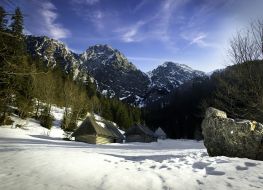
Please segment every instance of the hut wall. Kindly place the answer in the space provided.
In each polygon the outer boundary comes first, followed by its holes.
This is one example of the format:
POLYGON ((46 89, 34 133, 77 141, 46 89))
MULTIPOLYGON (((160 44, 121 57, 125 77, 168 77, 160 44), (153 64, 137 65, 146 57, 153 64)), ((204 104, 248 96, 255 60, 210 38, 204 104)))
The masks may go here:
POLYGON ((145 135, 137 135, 133 134, 135 135, 128 135, 126 138, 126 142, 148 142, 146 143, 151 142, 156 142, 157 140, 157 138, 145 135))
POLYGON ((156 142, 157 140, 157 138, 149 136, 145 136, 144 139, 145 142, 156 142))
POLYGON ((119 139, 115 139, 115 143, 123 143, 124 141, 124 139, 117 138, 119 139))
POLYGON ((165 140, 166 139, 166 135, 159 135, 158 138, 159 139, 165 140))
POLYGON ((100 144, 113 143, 114 141, 114 139, 112 138, 101 136, 96 136, 96 144, 100 144))
MULTIPOLYGON (((75 139, 76 141, 85 142, 91 144, 102 144, 113 143, 114 141, 114 139, 112 138, 102 136, 90 135, 83 135, 81 136, 76 136, 75 139)), ((117 140, 116 141, 117 143, 117 140)))
POLYGON ((92 144, 96 144, 96 136, 94 135, 82 135, 80 136, 76 136, 75 139, 77 141, 84 142, 92 144))
POLYGON ((126 138, 126 142, 145 142, 145 137, 143 135, 139 135, 133 134, 135 135, 128 135, 126 138))

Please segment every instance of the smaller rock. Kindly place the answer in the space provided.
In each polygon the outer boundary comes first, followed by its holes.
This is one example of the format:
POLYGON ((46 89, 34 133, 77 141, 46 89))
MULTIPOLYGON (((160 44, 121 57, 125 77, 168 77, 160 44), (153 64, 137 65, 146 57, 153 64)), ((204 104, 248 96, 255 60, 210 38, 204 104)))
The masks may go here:
POLYGON ((227 114, 224 112, 220 110, 210 107, 209 107, 206 112, 206 116, 205 117, 207 118, 212 117, 216 117, 227 118, 227 114))

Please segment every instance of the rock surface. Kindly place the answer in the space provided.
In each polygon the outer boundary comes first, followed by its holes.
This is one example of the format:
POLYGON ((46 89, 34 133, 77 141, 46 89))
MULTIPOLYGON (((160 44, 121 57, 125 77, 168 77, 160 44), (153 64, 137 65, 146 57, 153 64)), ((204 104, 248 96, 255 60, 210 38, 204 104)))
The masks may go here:
POLYGON ((204 138, 204 143, 210 156, 220 156, 237 157, 253 159, 258 160, 263 160, 263 125, 255 121, 232 119, 227 117, 226 113, 211 107, 207 109, 205 118, 202 123, 202 131, 204 138))

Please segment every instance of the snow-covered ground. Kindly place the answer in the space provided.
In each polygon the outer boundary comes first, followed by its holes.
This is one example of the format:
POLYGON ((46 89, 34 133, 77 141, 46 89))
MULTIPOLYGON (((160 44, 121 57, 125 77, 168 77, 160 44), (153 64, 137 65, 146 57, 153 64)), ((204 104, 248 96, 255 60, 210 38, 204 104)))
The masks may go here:
MULTIPOLYGON (((62 132, 55 120, 51 133, 41 127, 35 120, 29 119, 24 129, 14 128, 7 126, 0 126, 0 188, 5 190, 14 189, 36 190, 49 189, 55 190, 60 189, 87 189, 112 190, 147 189, 151 190, 160 189, 176 189, 180 190, 189 189, 205 189, 209 190, 220 189, 242 189, 246 190, 253 189, 263 189, 263 162, 245 159, 222 157, 209 157, 202 142, 186 140, 166 140, 147 144, 141 143, 94 145, 71 141, 65 141, 61 140, 62 132)), ((59 110, 56 117, 58 120, 59 110)))

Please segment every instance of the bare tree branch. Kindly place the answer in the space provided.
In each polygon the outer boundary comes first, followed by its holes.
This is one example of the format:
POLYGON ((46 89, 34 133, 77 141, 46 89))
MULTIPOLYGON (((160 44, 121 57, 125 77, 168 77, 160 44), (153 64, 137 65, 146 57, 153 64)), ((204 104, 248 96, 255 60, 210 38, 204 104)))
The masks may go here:
POLYGON ((247 29, 240 31, 237 32, 235 36, 234 35, 230 41, 230 47, 228 51, 231 61, 235 64, 239 64, 250 61, 256 60, 263 59, 263 20, 256 20, 258 21, 253 21, 247 29))

